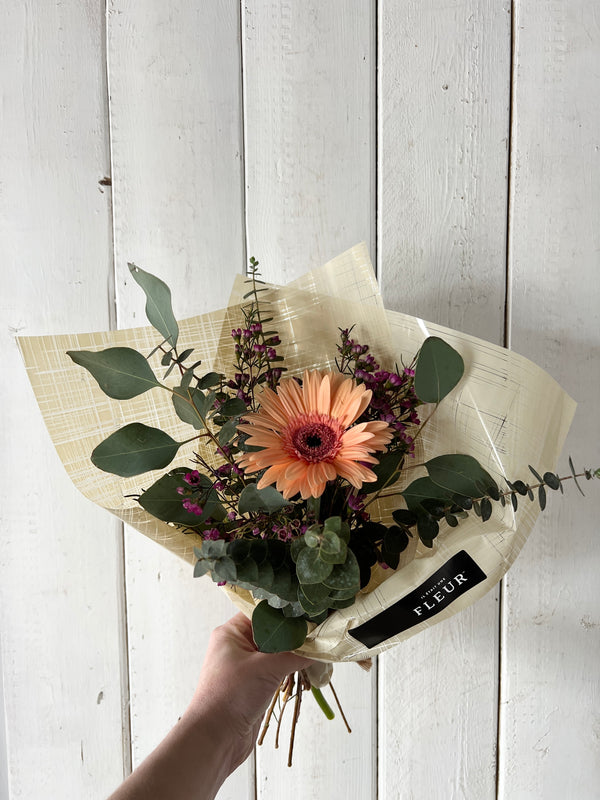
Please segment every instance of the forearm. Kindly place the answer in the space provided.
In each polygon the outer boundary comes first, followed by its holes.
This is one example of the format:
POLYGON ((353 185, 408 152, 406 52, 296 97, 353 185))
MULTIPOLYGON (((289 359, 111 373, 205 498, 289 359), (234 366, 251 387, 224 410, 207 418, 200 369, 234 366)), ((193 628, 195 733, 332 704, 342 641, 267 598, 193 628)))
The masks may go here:
POLYGON ((190 707, 168 735, 108 800, 212 800, 231 771, 234 744, 225 734, 217 716, 211 710, 200 710, 190 707))

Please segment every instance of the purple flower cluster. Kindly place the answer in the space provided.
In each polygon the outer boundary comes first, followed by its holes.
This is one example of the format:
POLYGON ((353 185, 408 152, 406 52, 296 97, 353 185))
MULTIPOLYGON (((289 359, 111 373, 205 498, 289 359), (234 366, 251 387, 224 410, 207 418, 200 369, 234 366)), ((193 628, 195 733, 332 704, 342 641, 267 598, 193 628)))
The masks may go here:
POLYGON ((281 360, 274 348, 282 342, 276 332, 264 332, 261 322, 251 322, 245 329, 237 328, 232 330, 231 335, 235 343, 235 349, 236 359, 241 371, 236 373, 233 378, 226 383, 227 387, 234 390, 237 397, 241 399, 250 407, 253 403, 253 393, 256 386, 265 382, 271 389, 275 388, 282 374, 282 368, 273 367, 273 363, 281 360))
POLYGON ((369 351, 368 345, 358 343, 350 337, 351 329, 340 330, 341 344, 337 346, 340 356, 338 367, 342 373, 351 375, 357 382, 362 383, 373 392, 369 407, 365 413, 364 420, 377 419, 385 422, 395 429, 395 441, 402 443, 406 452, 412 452, 414 448, 413 438, 408 434, 408 425, 418 425, 420 421, 416 409, 420 403, 414 391, 414 369, 405 366, 400 373, 384 370, 369 351))
POLYGON ((289 520, 283 524, 273 524, 271 528, 272 532, 276 535, 278 539, 284 542, 288 542, 305 533, 308 527, 305 523, 304 526, 297 518, 292 520, 289 520))

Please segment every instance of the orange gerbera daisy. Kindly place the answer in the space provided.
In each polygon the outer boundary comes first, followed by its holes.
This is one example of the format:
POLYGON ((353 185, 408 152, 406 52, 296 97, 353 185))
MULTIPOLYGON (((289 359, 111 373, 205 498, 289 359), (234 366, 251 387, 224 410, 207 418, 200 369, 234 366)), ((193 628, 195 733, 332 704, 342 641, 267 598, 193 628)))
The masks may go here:
POLYGON ((276 392, 266 387, 260 397, 260 408, 258 412, 245 415, 245 422, 237 428, 248 435, 247 445, 263 448, 259 451, 244 453, 239 460, 240 466, 247 474, 267 469, 256 485, 260 489, 274 483, 287 500, 299 492, 303 499, 321 496, 327 482, 341 476, 359 490, 363 483, 375 481, 377 475, 366 465, 379 463, 372 453, 383 449, 392 440, 392 429, 384 421, 371 421, 352 425, 367 408, 373 392, 338 373, 321 373, 317 371, 305 371, 301 387, 294 379, 282 380, 276 392))

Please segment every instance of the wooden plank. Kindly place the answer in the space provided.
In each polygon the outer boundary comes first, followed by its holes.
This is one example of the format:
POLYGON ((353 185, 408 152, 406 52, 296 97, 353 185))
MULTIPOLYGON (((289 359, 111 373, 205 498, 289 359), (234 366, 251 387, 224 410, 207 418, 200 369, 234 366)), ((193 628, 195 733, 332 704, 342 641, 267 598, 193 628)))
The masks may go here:
POLYGON ((374 213, 375 205, 375 1, 356 3, 349 0, 327 0, 318 4, 286 2, 268 3, 253 0, 245 3, 244 71, 248 252, 258 258, 271 279, 287 282, 309 268, 317 267, 361 241, 367 242, 375 259, 374 213))
MULTIPOLYGON (((510 4, 476 0, 448 4, 435 1, 379 4, 379 187, 378 216, 380 277, 386 305, 502 344, 506 245, 506 182, 510 73, 510 4)), ((385 654, 380 660, 379 700, 381 757, 379 775, 379 799, 435 797, 495 798, 495 768, 498 632, 497 596, 492 592, 474 606, 385 654)))
MULTIPOLYGON (((325 2, 314 4, 283 2, 275 4, 251 1, 244 4, 244 69, 248 252, 260 260, 265 279, 283 284, 364 239, 374 247, 373 227, 375 204, 374 187, 375 55, 375 3, 325 2)), ((274 753, 272 737, 259 750, 256 769, 259 798, 370 797, 374 783, 372 678, 354 664, 336 665, 333 680, 355 732, 349 737, 339 719, 327 722, 309 695, 303 703, 292 770, 286 768, 287 735, 280 749, 274 753)))
MULTIPOLYGON (((560 474, 569 474, 566 456, 570 453, 577 466, 597 466, 600 431, 596 403, 600 386, 600 281, 598 269, 600 194, 600 174, 598 167, 600 104, 596 82, 600 71, 600 31, 596 4, 590 0, 517 3, 515 25, 514 117, 511 214, 511 345, 547 369, 580 404, 560 465, 560 474)), ((598 486, 587 483, 585 500, 567 483, 564 497, 550 496, 548 508, 507 579, 503 650, 499 798, 597 798, 600 779, 597 667, 600 655, 597 522, 600 511, 598 486)))
MULTIPOLYGON (((164 4, 141 5, 125 0, 109 2, 108 33, 116 261, 119 327, 145 324, 144 295, 128 275, 128 260, 162 277, 171 287, 176 316, 181 318, 225 305, 233 276, 244 268, 243 199, 239 5, 232 1, 197 5, 181 0, 164 4)), ((130 654, 133 765, 138 764, 172 726, 191 698, 211 630, 235 612, 229 601, 208 579, 193 580, 191 568, 133 530, 126 537, 127 595, 130 654)), ((218 798, 246 797, 253 767, 245 765, 223 786, 218 798)))
POLYGON ((0 558, 0 614, 2 670, 7 754, 8 774, 0 775, 0 794, 7 798, 89 797, 106 795, 123 777, 121 694, 119 525, 75 491, 51 446, 16 347, 15 336, 108 327, 112 260, 110 228, 110 196, 98 182, 109 172, 109 162, 102 4, 78 0, 50 4, 4 2, 0 44, 0 69, 4 115, 0 136, 2 270, 1 345, 5 378, 0 385, 0 403, 3 431, 0 471, 3 540, 0 558))

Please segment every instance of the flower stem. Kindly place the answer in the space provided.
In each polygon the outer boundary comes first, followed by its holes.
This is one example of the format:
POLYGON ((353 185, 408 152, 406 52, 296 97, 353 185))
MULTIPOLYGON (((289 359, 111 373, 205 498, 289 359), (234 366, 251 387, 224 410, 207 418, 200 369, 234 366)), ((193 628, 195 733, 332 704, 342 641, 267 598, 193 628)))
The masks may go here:
POLYGON ((335 716, 333 711, 325 699, 320 689, 312 685, 311 691, 317 703, 321 709, 328 720, 332 720, 335 716))

